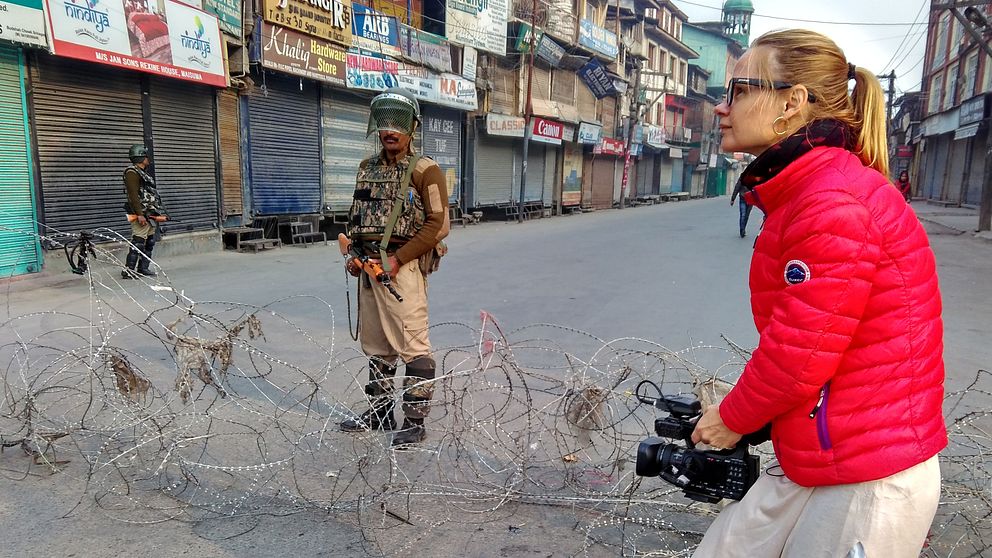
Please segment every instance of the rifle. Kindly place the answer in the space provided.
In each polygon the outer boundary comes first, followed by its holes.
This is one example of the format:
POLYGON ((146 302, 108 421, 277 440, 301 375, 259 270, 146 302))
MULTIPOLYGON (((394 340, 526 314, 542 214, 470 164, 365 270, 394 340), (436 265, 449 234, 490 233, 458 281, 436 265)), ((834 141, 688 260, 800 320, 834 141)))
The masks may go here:
POLYGON ((343 233, 339 233, 338 238, 339 248, 342 254, 354 262, 367 274, 383 285, 400 303, 404 300, 392 285, 390 276, 384 270, 377 260, 373 260, 367 255, 358 249, 352 241, 343 233))

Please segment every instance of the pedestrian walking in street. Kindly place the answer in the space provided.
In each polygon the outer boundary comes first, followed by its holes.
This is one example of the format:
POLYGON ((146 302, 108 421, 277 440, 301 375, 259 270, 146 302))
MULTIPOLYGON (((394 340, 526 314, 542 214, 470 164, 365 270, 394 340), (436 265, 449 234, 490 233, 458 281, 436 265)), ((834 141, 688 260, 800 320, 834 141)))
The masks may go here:
POLYGON ((395 429, 394 400, 394 378, 399 360, 406 364, 403 396, 403 428, 391 439, 394 447, 423 441, 426 436, 425 423, 433 394, 436 368, 428 335, 427 275, 433 268, 438 245, 449 229, 447 184, 443 172, 435 162, 414 153, 411 141, 420 121, 419 103, 412 94, 401 88, 391 88, 372 99, 368 133, 377 133, 382 147, 380 153, 360 163, 348 227, 348 237, 357 249, 384 268, 397 295, 363 271, 353 258, 347 259, 348 272, 359 278, 359 337, 363 351, 369 358, 369 376, 365 390, 371 407, 360 416, 340 423, 341 429, 349 432, 395 429))
MULTIPOLYGON (((752 207, 751 205, 747 203, 743 197, 741 197, 739 203, 739 233, 741 238, 746 237, 746 227, 752 207)), ((735 185, 730 202, 731 206, 733 206, 734 202, 738 197, 742 190, 742 184, 739 178, 735 185)))
POLYGON ((896 185, 900 192, 903 196, 907 203, 911 203, 911 186, 908 173, 906 170, 901 171, 897 180, 896 185))
POLYGON ((144 145, 132 145, 129 150, 129 158, 132 164, 123 171, 123 177, 126 199, 124 207, 132 231, 131 244, 121 276, 125 279, 134 279, 143 276, 153 277, 158 275, 149 268, 153 249, 160 236, 160 224, 169 218, 163 204, 153 177, 147 172, 151 162, 148 150, 144 145))
POLYGON ((766 469, 742 500, 731 504, 719 514, 696 551, 695 557, 916 557, 925 541, 938 504, 941 483, 937 455, 948 443, 941 410, 944 375, 941 306, 934 256, 920 222, 888 181, 884 96, 874 72, 854 66, 831 39, 807 30, 784 30, 761 35, 735 66, 725 100, 714 109, 720 120, 723 152, 743 151, 758 156, 742 174, 744 198, 766 214, 750 267, 751 307, 760 339, 738 382, 722 402, 707 409, 696 425, 691 440, 726 449, 769 423, 777 464, 766 469))

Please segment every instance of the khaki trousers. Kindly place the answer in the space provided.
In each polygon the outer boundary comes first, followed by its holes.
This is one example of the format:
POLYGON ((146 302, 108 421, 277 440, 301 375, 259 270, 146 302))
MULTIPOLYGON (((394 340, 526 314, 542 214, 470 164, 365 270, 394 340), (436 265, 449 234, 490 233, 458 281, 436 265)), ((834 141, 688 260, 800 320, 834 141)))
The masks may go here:
POLYGON ((403 298, 402 302, 397 301, 381 284, 364 274, 359 279, 360 328, 359 333, 362 350, 366 355, 378 357, 391 365, 398 358, 407 363, 414 359, 431 353, 431 346, 428 335, 428 306, 426 281, 419 268, 419 261, 416 259, 403 265, 391 283, 403 298))
POLYGON ((783 475, 762 474, 743 500, 729 504, 709 527, 693 558, 725 557, 772 558, 856 558, 915 558, 919 555, 936 512, 940 494, 940 475, 938 457, 934 456, 927 461, 883 479, 862 483, 810 488, 797 485, 783 475))

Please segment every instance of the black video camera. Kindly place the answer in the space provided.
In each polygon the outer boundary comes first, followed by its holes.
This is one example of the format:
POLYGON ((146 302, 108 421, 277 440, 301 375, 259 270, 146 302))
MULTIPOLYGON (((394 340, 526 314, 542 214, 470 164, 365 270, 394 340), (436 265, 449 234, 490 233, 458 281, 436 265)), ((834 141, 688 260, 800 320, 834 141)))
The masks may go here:
POLYGON ((659 476, 666 481, 682 489, 686 497, 700 502, 717 503, 723 498, 740 500, 757 480, 759 473, 759 457, 748 453, 747 444, 756 445, 766 440, 766 429, 745 437, 737 448, 726 450, 696 450, 691 440, 696 421, 701 414, 701 405, 699 401, 685 396, 662 396, 658 399, 651 399, 638 395, 639 400, 669 412, 669 416, 655 420, 655 432, 663 438, 685 440, 685 447, 657 437, 650 437, 641 442, 638 448, 635 473, 639 476, 650 477, 659 476))

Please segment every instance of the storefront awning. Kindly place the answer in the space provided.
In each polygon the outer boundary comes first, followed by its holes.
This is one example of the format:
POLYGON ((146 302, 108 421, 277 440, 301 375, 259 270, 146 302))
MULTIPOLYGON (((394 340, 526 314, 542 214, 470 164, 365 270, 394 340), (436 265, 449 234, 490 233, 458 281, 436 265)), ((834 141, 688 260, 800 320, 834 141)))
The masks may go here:
POLYGON ((955 130, 954 136, 954 140, 964 139, 972 137, 976 135, 980 126, 981 122, 977 122, 959 128, 955 130))

